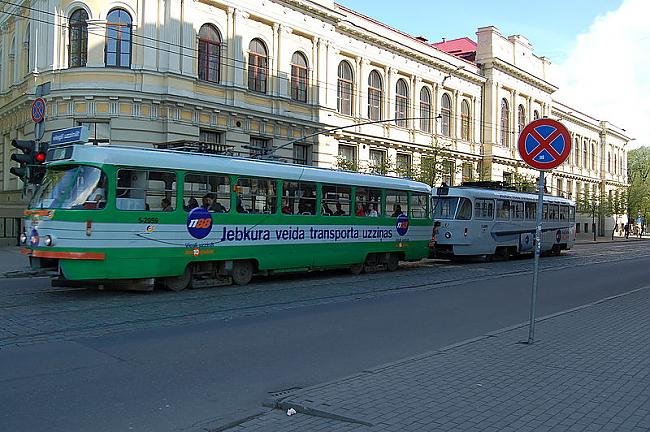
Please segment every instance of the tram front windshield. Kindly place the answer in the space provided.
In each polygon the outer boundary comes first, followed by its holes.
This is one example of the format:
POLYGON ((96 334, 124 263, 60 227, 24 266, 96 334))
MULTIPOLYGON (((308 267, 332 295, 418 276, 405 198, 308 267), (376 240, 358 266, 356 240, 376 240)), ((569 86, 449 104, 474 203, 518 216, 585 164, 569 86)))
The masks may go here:
POLYGON ((434 207, 433 212, 433 219, 454 219, 459 199, 458 197, 445 197, 443 198, 434 198, 433 203, 434 207))
POLYGON ((49 168, 44 178, 30 204, 31 209, 62 209, 85 210, 95 210, 103 208, 106 202, 106 176, 100 169, 92 166, 75 165, 49 168))

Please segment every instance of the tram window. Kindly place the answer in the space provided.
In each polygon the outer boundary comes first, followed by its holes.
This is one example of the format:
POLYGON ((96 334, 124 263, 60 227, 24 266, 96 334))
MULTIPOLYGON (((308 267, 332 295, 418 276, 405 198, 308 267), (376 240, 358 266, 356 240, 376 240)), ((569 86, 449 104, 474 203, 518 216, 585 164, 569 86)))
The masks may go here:
POLYGON ((543 220, 548 220, 549 212, 549 208, 548 204, 543 204, 543 220))
POLYGON ((116 199, 116 207, 121 210, 171 211, 176 203, 176 174, 171 172, 122 169, 118 171, 118 181, 116 199))
POLYGON ((237 193, 236 200, 236 209, 238 213, 263 214, 274 214, 276 211, 276 200, 277 193, 276 180, 255 178, 239 178, 234 189, 237 193))
POLYGON ((570 207, 568 208, 569 214, 569 221, 571 222, 575 222, 575 209, 574 207, 570 207))
POLYGON ((184 210, 188 212, 197 207, 203 207, 211 212, 224 213, 228 212, 230 208, 230 177, 224 176, 193 173, 185 175, 184 184, 184 210))
POLYGON ((508 200, 496 200, 496 216, 497 220, 509 220, 510 218, 510 201, 508 200))
POLYGON ((381 190, 379 189, 358 187, 356 190, 356 205, 355 216, 365 216, 376 217, 380 215, 379 210, 381 207, 381 190))
POLYGON ((549 206, 549 220, 559 220, 559 205, 558 205, 553 204, 549 206))
MULTIPOLYGON (((410 199, 410 210, 412 218, 421 219, 425 219, 429 218, 429 214, 427 206, 429 199, 430 195, 428 194, 412 192, 410 199)), ((471 213, 471 207, 470 210, 471 213)))
POLYGON ((470 199, 466 198, 460 198, 460 202, 458 206, 458 210, 455 219, 460 220, 471 220, 472 216, 472 204, 470 199))
POLYGON ((565 206, 561 206, 559 215, 561 221, 566 221, 568 220, 569 212, 569 207, 565 206))
POLYGON ((350 216, 351 196, 351 187, 347 186, 333 185, 322 185, 322 214, 332 216, 350 216))
POLYGON ((312 215, 316 214, 316 183, 301 182, 285 181, 283 186, 282 207, 282 213, 287 214, 312 215))
POLYGON ((408 214, 408 199, 407 192, 403 191, 387 190, 385 195, 386 197, 386 206, 384 214, 386 215, 390 215, 390 217, 397 217, 403 214, 408 214))
POLYGON ((524 204, 523 202, 513 201, 511 204, 511 218, 514 220, 524 220, 524 204))
POLYGON ((474 206, 474 215, 476 219, 485 220, 492 220, 494 217, 494 201, 490 199, 476 199, 474 206))
POLYGON ((525 205, 525 216, 526 220, 531 220, 535 221, 536 219, 536 203, 532 202, 526 202, 525 205))

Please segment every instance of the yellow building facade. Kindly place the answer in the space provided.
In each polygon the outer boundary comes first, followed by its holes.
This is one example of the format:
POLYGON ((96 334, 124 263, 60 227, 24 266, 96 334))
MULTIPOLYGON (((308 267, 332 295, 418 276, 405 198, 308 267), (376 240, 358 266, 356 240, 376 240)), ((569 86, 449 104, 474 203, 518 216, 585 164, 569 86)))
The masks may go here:
POLYGON ((34 139, 34 129, 29 110, 38 88, 48 88, 45 142, 53 130, 80 125, 88 126, 93 144, 155 146, 171 142, 206 142, 225 152, 253 157, 269 152, 284 160, 327 167, 346 167, 395 175, 417 175, 426 160, 436 160, 433 182, 455 184, 471 179, 512 180, 512 175, 536 175, 524 166, 515 150, 517 122, 533 120, 534 115, 562 118, 581 148, 580 157, 563 165, 550 176, 551 192, 575 197, 587 185, 607 192, 626 185, 626 136, 622 130, 552 100, 556 87, 547 79, 548 61, 535 55, 529 43, 521 36, 502 37, 494 26, 478 29, 473 60, 459 56, 421 38, 405 34, 328 0, 224 0, 67 1, 43 0, 1 5, 0 28, 0 186, 0 237, 11 240, 18 232, 16 225, 25 203, 20 182, 10 174, 11 139, 34 139), (504 119, 503 101, 508 110, 504 119))

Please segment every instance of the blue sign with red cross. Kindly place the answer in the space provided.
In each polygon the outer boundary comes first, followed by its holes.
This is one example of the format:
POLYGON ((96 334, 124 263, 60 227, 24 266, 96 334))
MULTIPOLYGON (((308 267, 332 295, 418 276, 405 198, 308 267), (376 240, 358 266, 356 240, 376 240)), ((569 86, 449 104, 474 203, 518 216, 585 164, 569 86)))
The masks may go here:
POLYGON ((550 170, 562 164, 571 153, 571 139, 570 134, 565 126, 558 121, 546 118, 533 121, 526 126, 521 133, 518 140, 518 149, 521 157, 529 166, 541 170, 550 170))
POLYGON ((39 123, 43 121, 45 117, 46 107, 45 102, 43 98, 38 97, 33 101, 31 109, 31 113, 32 119, 34 123, 39 123))

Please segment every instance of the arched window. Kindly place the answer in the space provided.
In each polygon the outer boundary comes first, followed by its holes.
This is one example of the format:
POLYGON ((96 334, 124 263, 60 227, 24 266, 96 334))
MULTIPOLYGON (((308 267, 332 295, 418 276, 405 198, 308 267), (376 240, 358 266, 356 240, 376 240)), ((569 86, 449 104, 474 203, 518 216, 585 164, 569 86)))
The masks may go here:
POLYGON ((597 170, 596 157, 597 156, 596 151, 596 147, 594 143, 592 143, 591 148, 591 169, 593 170, 597 170))
POLYGON ((383 97, 383 88, 381 76, 377 70, 374 70, 370 72, 368 79, 368 118, 371 120, 380 120, 382 112, 381 108, 383 97))
POLYGON ((220 81, 220 58, 221 38, 217 29, 212 24, 205 24, 199 29, 198 42, 198 76, 200 80, 216 83, 220 81))
POLYGON ((504 97, 501 101, 501 106, 500 129, 500 141, 501 145, 508 146, 509 144, 509 108, 507 100, 504 97))
POLYGON ((132 18, 128 12, 123 9, 114 9, 107 15, 106 32, 105 61, 105 65, 111 67, 117 67, 130 68, 131 64, 132 32, 132 18))
POLYGON ((407 119, 408 105, 408 87, 405 80, 400 78, 396 84, 395 117, 397 126, 406 127, 408 123, 406 119, 407 119))
POLYGON ((291 99, 302 102, 307 102, 307 84, 308 66, 306 57, 301 52, 295 52, 292 57, 291 62, 291 99))
POLYGON ((77 67, 85 67, 87 62, 88 32, 88 25, 87 21, 89 17, 87 13, 84 9, 76 9, 71 15, 69 21, 69 34, 68 57, 68 64, 70 68, 77 67))
POLYGON ((534 109, 533 119, 536 120, 540 118, 539 113, 539 111, 535 110, 534 109))
POLYGON ((30 30, 31 28, 30 23, 27 23, 25 34, 23 42, 24 46, 25 59, 24 63, 25 67, 24 75, 28 75, 31 71, 30 66, 30 49, 31 45, 30 40, 30 30))
POLYGON ((441 131, 442 135, 446 136, 450 136, 450 131, 451 109, 451 100, 448 94, 442 94, 441 105, 441 131))
POLYGON ((582 167, 584 168, 588 168, 588 154, 587 143, 585 142, 583 142, 583 154, 582 167))
POLYGON ((461 138, 466 141, 470 141, 470 126, 471 122, 470 111, 470 106, 468 100, 463 100, 461 104, 461 138))
POLYGON ((352 69, 350 65, 347 61, 341 61, 338 67, 337 105, 337 109, 339 113, 347 115, 352 115, 352 91, 354 83, 352 69))
POLYGON ((265 44, 259 39, 253 39, 249 45, 248 74, 248 88, 252 91, 266 93, 267 89, 268 65, 268 56, 265 44))
POLYGON ((518 133, 520 134, 524 128, 526 124, 526 114, 524 106, 520 104, 518 107, 518 133))
POLYGON ((430 132, 431 114, 431 94, 428 87, 422 87, 420 94, 420 129, 425 132, 430 132))

